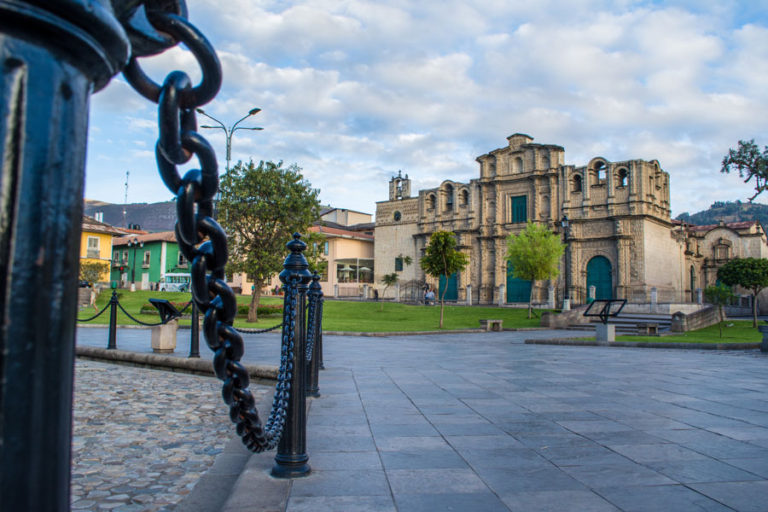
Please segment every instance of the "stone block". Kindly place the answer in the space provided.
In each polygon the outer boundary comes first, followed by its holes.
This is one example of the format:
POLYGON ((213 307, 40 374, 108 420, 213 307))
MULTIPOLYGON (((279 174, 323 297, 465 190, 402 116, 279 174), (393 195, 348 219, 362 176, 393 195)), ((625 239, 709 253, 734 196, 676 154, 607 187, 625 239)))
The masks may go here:
POLYGON ((151 346, 154 353, 174 353, 176 346, 176 339, 178 327, 178 320, 172 320, 165 324, 153 327, 151 334, 151 346))
POLYGON ((615 342, 615 324, 604 324, 600 323, 596 325, 596 342, 615 342))

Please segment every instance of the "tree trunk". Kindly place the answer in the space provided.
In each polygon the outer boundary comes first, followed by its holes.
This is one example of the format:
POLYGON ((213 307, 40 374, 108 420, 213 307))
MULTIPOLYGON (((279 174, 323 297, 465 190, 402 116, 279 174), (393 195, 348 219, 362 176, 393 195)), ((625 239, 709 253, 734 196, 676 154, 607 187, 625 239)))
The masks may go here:
POLYGON ((249 308, 247 322, 258 322, 258 316, 257 311, 260 299, 261 291, 261 283, 255 281, 249 308))
POLYGON ((758 291, 753 293, 753 302, 752 306, 753 320, 753 328, 757 328, 757 296, 759 292, 759 289, 758 291))
POLYGON ((529 294, 528 318, 529 319, 533 318, 532 317, 532 305, 533 293, 535 286, 535 280, 531 280, 531 290, 529 294))
POLYGON ((441 304, 440 313, 439 328, 442 329, 443 327, 444 307, 444 300, 442 296, 441 299, 441 304))
POLYGON ((719 320, 718 324, 719 328, 719 337, 722 338, 722 327, 724 319, 723 311, 723 307, 724 306, 720 305, 718 306, 719 310, 719 320))

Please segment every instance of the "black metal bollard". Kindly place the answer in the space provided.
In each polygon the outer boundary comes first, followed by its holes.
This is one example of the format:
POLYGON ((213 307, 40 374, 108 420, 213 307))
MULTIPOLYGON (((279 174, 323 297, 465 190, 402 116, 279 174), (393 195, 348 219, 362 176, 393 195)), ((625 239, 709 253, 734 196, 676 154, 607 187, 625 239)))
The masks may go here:
POLYGON ((92 92, 103 87, 128 61, 129 43, 109 0, 59 0, 55 2, 0 1, 0 163, 0 332, 0 510, 60 511, 69 509, 71 438, 77 284, 89 99, 92 92))
POLYGON ((309 288, 308 294, 309 305, 308 309, 310 317, 312 321, 308 323, 308 330, 312 329, 307 335, 312 337, 313 343, 311 358, 308 364, 308 380, 307 395, 313 397, 319 397, 319 360, 318 356, 319 342, 319 336, 322 331, 322 300, 323 294, 321 286, 319 283, 320 276, 316 272, 312 278, 312 283, 309 288))
POLYGON ((112 350, 117 349, 116 342, 117 312, 118 298, 116 290, 113 290, 109 303, 110 309, 110 316, 108 344, 107 349, 112 350))
POLYGON ((194 300, 193 299, 191 307, 191 328, 190 349, 189 358, 200 358, 199 345, 199 311, 194 300))
POLYGON ((286 422, 283 434, 278 445, 275 461, 271 475, 280 478, 292 478, 306 476, 311 472, 306 451, 306 380, 307 376, 305 352, 306 348, 306 297, 308 285, 311 279, 306 258, 302 253, 306 248, 306 244, 300 240, 300 234, 294 233, 294 239, 286 245, 292 253, 284 260, 284 269, 279 275, 281 282, 287 285, 292 281, 297 281, 297 304, 293 327, 295 338, 292 351, 293 366, 290 383, 290 397, 288 402, 286 422))

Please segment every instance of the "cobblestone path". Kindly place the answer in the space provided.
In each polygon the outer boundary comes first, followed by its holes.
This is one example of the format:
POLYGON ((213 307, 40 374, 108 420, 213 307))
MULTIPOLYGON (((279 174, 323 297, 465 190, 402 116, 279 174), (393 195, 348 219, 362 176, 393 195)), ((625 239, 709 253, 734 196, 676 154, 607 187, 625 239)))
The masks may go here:
MULTIPOLYGON (((214 378, 79 360, 76 364, 72 466, 72 510, 156 511, 171 510, 184 498, 213 463, 214 459, 234 433, 234 427, 229 420, 226 407, 221 398, 219 381, 214 378)), ((263 399, 269 388, 252 386, 257 401, 263 399)))

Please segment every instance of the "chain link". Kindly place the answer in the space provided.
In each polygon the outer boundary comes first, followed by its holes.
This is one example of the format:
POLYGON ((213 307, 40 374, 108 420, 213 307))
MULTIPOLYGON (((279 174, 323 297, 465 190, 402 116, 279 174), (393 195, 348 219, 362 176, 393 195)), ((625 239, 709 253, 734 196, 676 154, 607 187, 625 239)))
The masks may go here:
POLYGON ((213 365, 216 376, 223 381, 222 397, 230 409, 230 417, 248 450, 259 452, 276 448, 286 424, 286 410, 290 394, 290 380, 293 369, 294 332, 298 280, 292 279, 285 286, 286 299, 282 326, 281 362, 272 410, 265 428, 261 423, 249 385, 248 372, 239 361, 244 353, 243 339, 233 325, 237 307, 234 293, 225 282, 224 268, 228 258, 226 233, 212 217, 212 199, 219 188, 216 155, 207 140, 197 132, 196 109, 214 98, 222 83, 221 66, 214 50, 203 34, 185 19, 186 2, 173 0, 145 0, 144 15, 155 30, 171 38, 170 43, 162 42, 163 48, 182 43, 193 53, 202 70, 201 83, 193 87, 190 77, 180 70, 169 73, 161 86, 151 80, 140 67, 137 57, 151 53, 144 47, 135 52, 124 72, 125 78, 138 93, 158 105, 159 136, 155 151, 159 173, 166 187, 176 195, 177 210, 176 237, 180 249, 191 265, 191 292, 198 309, 204 314, 203 333, 208 347, 214 352, 213 365), (187 163, 195 155, 201 167, 180 175, 177 165, 187 163))

